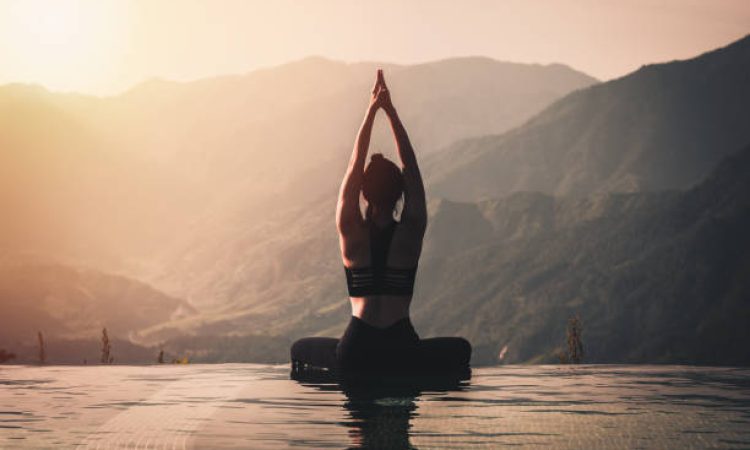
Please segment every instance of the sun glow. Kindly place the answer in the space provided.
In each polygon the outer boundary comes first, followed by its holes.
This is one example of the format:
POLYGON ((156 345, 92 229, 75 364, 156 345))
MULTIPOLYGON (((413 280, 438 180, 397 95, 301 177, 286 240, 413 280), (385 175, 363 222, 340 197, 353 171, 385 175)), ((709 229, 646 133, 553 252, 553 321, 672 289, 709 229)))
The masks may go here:
POLYGON ((12 68, 13 72, 25 74, 25 81, 43 84, 53 89, 68 90, 88 90, 105 86, 124 62, 120 60, 123 48, 127 45, 127 14, 125 2, 119 3, 80 0, 9 0, 0 4, 0 47, 9 58, 2 62, 4 67, 12 68))
POLYGON ((343 61, 375 61, 409 64, 460 56, 483 55, 499 60, 529 63, 563 63, 603 80, 624 75, 646 63, 688 58, 745 36, 750 23, 749 0, 725 0, 713 2, 694 0, 633 0, 626 2, 591 0, 500 0, 432 0, 427 2, 324 0, 309 2, 293 0, 0 0, 0 85, 13 82, 42 84, 52 89, 114 95, 152 77, 183 81, 229 74, 239 74, 316 55, 343 61))

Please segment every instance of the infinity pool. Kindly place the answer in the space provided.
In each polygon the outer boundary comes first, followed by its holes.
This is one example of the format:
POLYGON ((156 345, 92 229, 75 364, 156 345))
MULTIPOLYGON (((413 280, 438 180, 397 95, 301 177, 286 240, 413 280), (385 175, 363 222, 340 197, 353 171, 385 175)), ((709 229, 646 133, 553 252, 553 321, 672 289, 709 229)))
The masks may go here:
POLYGON ((240 364, 218 365, 102 366, 0 366, 0 448, 178 448, 216 449, 233 448, 378 448, 495 448, 508 445, 530 448, 680 448, 750 448, 750 369, 673 366, 509 366, 475 369, 471 381, 454 390, 387 390, 344 394, 336 384, 306 384, 289 380, 287 367, 240 364))

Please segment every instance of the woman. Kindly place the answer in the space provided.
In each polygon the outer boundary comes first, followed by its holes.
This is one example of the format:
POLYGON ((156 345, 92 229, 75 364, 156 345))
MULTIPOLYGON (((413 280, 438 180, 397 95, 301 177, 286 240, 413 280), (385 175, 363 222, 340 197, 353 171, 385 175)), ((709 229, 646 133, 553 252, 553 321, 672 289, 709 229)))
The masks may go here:
POLYGON ((352 310, 351 320, 341 339, 321 338, 307 338, 296 342, 292 348, 293 367, 310 366, 335 368, 341 371, 373 371, 402 372, 452 370, 468 367, 471 350, 469 343, 463 338, 437 338, 420 340, 408 317, 415 278, 427 221, 425 193, 415 154, 405 129, 399 118, 384 80, 382 70, 378 70, 369 105, 357 137, 347 170, 340 189, 336 216, 341 252, 352 310), (396 141, 401 168, 379 154, 374 154, 365 168, 373 121, 380 108, 387 114, 396 141), (404 202, 399 222, 395 220, 396 204, 403 194, 404 202), (368 205, 363 218, 360 208, 360 192, 368 205))

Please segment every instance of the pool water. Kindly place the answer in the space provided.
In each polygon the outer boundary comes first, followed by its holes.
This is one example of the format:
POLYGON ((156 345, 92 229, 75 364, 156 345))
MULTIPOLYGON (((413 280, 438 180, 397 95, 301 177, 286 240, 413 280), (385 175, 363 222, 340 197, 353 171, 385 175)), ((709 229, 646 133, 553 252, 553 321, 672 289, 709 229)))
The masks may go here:
POLYGON ((389 448, 495 448, 508 445, 530 448, 630 448, 750 448, 750 369, 679 366, 508 366, 475 369, 471 380, 455 389, 389 389, 342 391, 337 384, 300 383, 289 379, 289 367, 243 364, 212 365, 106 366, 0 366, 0 448, 170 448, 184 449, 389 448))

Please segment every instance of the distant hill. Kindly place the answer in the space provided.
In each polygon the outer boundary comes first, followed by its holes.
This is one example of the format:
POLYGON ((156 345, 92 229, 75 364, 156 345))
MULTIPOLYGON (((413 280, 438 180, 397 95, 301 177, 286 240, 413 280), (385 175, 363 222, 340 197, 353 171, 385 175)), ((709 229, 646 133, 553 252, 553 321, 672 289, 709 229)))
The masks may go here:
MULTIPOLYGON (((745 323, 747 263, 731 255, 745 244, 741 228, 747 208, 743 195, 746 158, 732 159, 716 170, 722 155, 731 155, 749 142, 723 149, 717 142, 739 141, 747 130, 737 125, 745 113, 730 102, 724 121, 695 130, 685 129, 696 143, 685 147, 685 163, 703 168, 678 189, 704 182, 684 192, 657 184, 661 172, 668 181, 674 168, 659 166, 659 154, 671 155, 678 150, 648 140, 648 147, 633 143, 637 134, 620 141, 622 161, 641 161, 654 184, 635 184, 624 193, 611 176, 597 185, 588 178, 589 172, 571 171, 565 175, 576 189, 544 192, 512 192, 534 178, 524 176, 524 153, 510 154, 502 171, 494 166, 495 147, 483 144, 544 135, 547 129, 566 134, 569 126, 585 143, 593 133, 605 139, 594 123, 582 128, 564 112, 591 96, 613 100, 590 113, 605 130, 615 125, 608 114, 621 115, 625 125, 644 120, 656 93, 631 86, 627 97, 608 96, 649 70, 669 74, 668 81, 693 79, 714 58, 723 64, 702 82, 703 102, 710 105, 724 104, 727 93, 723 85, 737 67, 744 67, 744 40, 727 48, 687 62, 675 62, 641 70, 626 78, 573 93, 523 126, 500 137, 493 136, 459 142, 450 155, 429 157, 423 171, 431 183, 428 188, 430 218, 412 313, 418 329, 424 336, 462 334, 476 344, 475 363, 494 363, 501 348, 508 344, 505 362, 555 361, 554 353, 563 342, 565 324, 571 313, 582 314, 588 361, 681 362, 732 364, 747 360, 740 348, 749 340, 738 325, 745 323), (460 202, 454 201, 441 180, 444 174, 465 176, 466 186, 486 187, 480 199, 492 193, 493 198, 460 202), (727 292, 716 280, 724 276, 735 291, 727 292), (506 189, 505 177, 523 182, 506 189), (467 172, 440 171, 458 166, 467 172), (622 104, 632 105, 615 113, 622 104)), ((336 194, 330 188, 304 204, 267 212, 258 220, 255 205, 238 203, 194 222, 193 236, 167 252, 157 284, 199 303, 201 314, 143 330, 142 339, 167 339, 188 331, 201 334, 230 333, 240 330, 297 338, 306 335, 341 335, 349 309, 333 220, 336 194)), ((672 123, 685 123, 696 110, 682 108, 689 91, 665 94, 662 107, 650 112, 646 135, 674 137, 672 123), (687 119, 676 116, 686 110, 687 119)), ((539 167, 554 170, 542 157, 539 167)), ((308 186, 302 181, 296 188, 299 193, 308 186)))
MULTIPOLYGON (((34 86, 8 85, 0 87, 0 210, 6 213, 0 227, 0 251, 6 253, 20 251, 75 259, 97 267, 143 277, 153 272, 153 255, 189 232, 190 224, 214 213, 252 205, 260 221, 264 212, 302 204, 338 185, 366 107, 376 68, 384 67, 396 101, 422 154, 434 151, 457 139, 505 131, 523 122, 570 91, 596 83, 595 79, 562 65, 513 64, 482 58, 463 58, 409 66, 371 63, 349 64, 315 57, 238 76, 224 76, 184 83, 150 80, 119 96, 102 98, 49 92, 34 86)), ((394 146, 381 116, 372 144, 388 151, 394 146)))
MULTIPOLYGON (((464 335, 473 340, 476 364, 496 363, 499 350, 508 345, 504 362, 554 362, 569 315, 579 313, 583 320, 586 361, 748 364, 747 347, 750 205, 747 174, 750 169, 748 110, 750 37, 694 59, 644 67, 629 76, 600 85, 561 66, 517 66, 479 58, 450 60, 414 66, 388 66, 390 84, 421 158, 428 185, 430 218, 412 312, 421 336, 464 335), (572 92, 525 122, 523 105, 539 105, 563 92, 572 92), (538 91, 524 80, 544 80, 538 91)), ((176 353, 195 351, 205 362, 254 357, 267 361, 282 359, 288 340, 307 335, 340 335, 350 312, 334 224, 335 194, 362 114, 375 65, 339 63, 315 58, 242 76, 183 83, 152 81, 118 97, 103 99, 56 95, 17 86, 0 93, 0 127, 11 126, 0 142, 13 151, 1 153, 0 210, 14 212, 0 227, 0 255, 60 253, 66 258, 140 277, 161 291, 138 290, 150 317, 122 316, 139 322, 129 335, 142 346, 167 342, 176 353), (194 314, 173 314, 180 298, 196 309, 194 314), (237 351, 245 341, 268 348, 237 351)), ((35 310, 61 291, 79 311, 61 332, 113 318, 88 313, 92 299, 127 290, 131 283, 91 296, 101 274, 83 282, 65 269, 60 285, 46 272, 9 278, 24 290, 0 292, 0 306, 10 298, 24 315, 49 320, 35 310)), ((392 154, 392 142, 379 120, 371 149, 392 154)))
MULTIPOLYGON (((712 364, 749 364, 746 347, 750 339, 746 325, 750 320, 750 178, 750 146, 721 164, 709 178, 691 190, 635 193, 600 193, 585 197, 554 197, 539 193, 516 193, 504 198, 465 204, 439 199, 429 203, 430 220, 412 308, 415 325, 422 336, 464 335, 475 344, 474 364, 493 364, 501 347, 508 346, 504 362, 556 362, 556 352, 563 346, 567 319, 577 313, 583 318, 586 362, 652 362, 712 364)), ((276 218, 262 229, 237 226, 237 238, 218 248, 209 243, 195 249, 173 270, 199 277, 192 294, 222 300, 200 314, 152 327, 142 338, 163 339, 190 332, 201 334, 245 332, 295 337, 307 335, 340 335, 350 312, 332 219, 333 203, 327 200, 276 218), (206 258, 213 258, 213 269, 201 272, 194 269, 205 265, 206 258), (261 242, 251 244, 250 235, 261 242)))
POLYGON ((55 263, 28 260, 0 263, 0 356, 12 353, 16 357, 3 362, 15 364, 38 364, 39 360, 38 331, 43 333, 47 364, 100 364, 102 328, 108 329, 115 364, 155 364, 160 351, 164 351, 164 363, 170 363, 174 359, 186 358, 191 362, 247 362, 280 363, 288 359, 289 338, 256 334, 250 327, 221 335, 181 333, 163 339, 139 340, 141 331, 157 325, 197 317, 198 311, 186 302, 167 295, 141 282, 124 277, 55 263))
POLYGON ((494 198, 516 191, 536 191, 560 195, 586 195, 593 192, 629 192, 687 188, 705 177, 728 152, 750 143, 750 35, 723 48, 706 53, 693 59, 645 66, 630 75, 572 93, 552 105, 521 127, 502 135, 477 138, 458 142, 442 153, 427 160, 425 171, 428 175, 431 195, 466 201, 494 198))
POLYGON ((578 312, 583 320, 587 362, 647 362, 748 365, 750 361, 746 348, 750 338, 750 245, 750 151, 749 147, 723 162, 707 180, 687 192, 634 193, 630 194, 605 193, 583 198, 568 197, 556 198, 541 194, 518 193, 502 199, 469 204, 440 201, 432 215, 430 245, 420 269, 420 300, 413 305, 416 324, 428 335, 445 333, 467 335, 476 345, 476 362, 493 363, 501 347, 508 346, 505 362, 556 362, 556 348, 563 346, 567 319, 578 312), (458 246, 443 246, 439 235, 450 227, 452 235, 458 234, 458 246), (463 218, 458 227, 455 220, 456 214, 463 218))
MULTIPOLYGON (((305 289, 308 297, 345 296, 345 290, 339 278, 338 246, 332 222, 339 172, 328 170, 290 186, 284 197, 298 198, 286 208, 280 206, 288 204, 273 196, 274 207, 261 208, 251 202, 237 200, 212 211, 192 224, 192 230, 166 253, 160 266, 166 269, 152 280, 172 293, 190 298, 202 307, 232 308, 236 321, 274 310, 281 318, 292 314, 298 303, 295 288, 305 289), (317 259, 298 259, 297 252, 317 255, 317 259), (312 182, 317 177, 332 180, 325 183, 312 182), (293 278, 300 268, 298 281, 293 278)), ((468 164, 470 152, 462 147, 463 143, 479 144, 513 138, 521 133, 532 133, 540 122, 548 123, 546 127, 567 132, 567 114, 552 114, 572 99, 584 98, 614 89, 609 82, 573 93, 522 127, 497 138, 492 137, 459 142, 451 155, 422 158, 425 163, 423 172, 431 183, 428 187, 428 197, 437 200, 445 193, 439 181, 443 175, 452 173, 457 177, 444 180, 463 180, 467 186, 483 189, 497 197, 503 197, 506 173, 495 172, 491 162, 481 159, 493 157, 493 147, 478 147, 476 163, 468 164), (464 167, 466 176, 445 171, 448 167, 464 167), (446 168, 435 163, 444 159, 446 168)), ((473 230, 458 236, 450 232, 453 228, 464 229, 463 224, 471 219, 453 211, 453 221, 445 221, 446 230, 434 243, 426 242, 426 247, 433 245, 462 248, 467 240, 475 239, 485 230, 473 230)), ((719 75, 705 80, 705 96, 724 92, 721 84, 726 71, 721 71, 719 75)), ((640 105, 651 101, 650 92, 632 88, 629 97, 617 101, 640 105)), ((508 162, 502 170, 514 172, 506 177, 512 181, 526 170, 522 160, 508 162)), ((657 67, 666 72, 693 71, 693 62, 677 62, 657 67)), ((669 120, 682 120, 674 116, 670 119, 655 118, 651 133, 670 134, 660 128, 669 120)), ((728 154, 729 150, 716 150, 718 145, 706 144, 698 154, 715 155, 728 154)), ((720 57, 726 67, 742 66, 744 61, 733 61, 734 54, 720 57)), ((618 114, 634 113, 635 117, 626 122, 641 120, 640 111, 627 109, 618 114)), ((666 109, 677 114, 680 108, 665 101, 666 109)), ((314 309, 318 300, 306 300, 303 304, 314 309)), ((729 124, 734 133, 745 133, 743 128, 729 124)), ((676 94, 668 99, 673 102, 683 102, 676 94)), ((640 71, 621 80, 640 77, 640 71)), ((711 104, 719 103, 723 96, 710 100, 711 104)), ((521 228, 518 233, 529 233, 534 230, 521 228)), ((710 141, 710 137, 695 138, 701 142, 710 141)), ((594 190, 606 192, 603 185, 594 190)), ((601 126, 610 126, 604 121, 601 126)))
MULTIPOLYGON (((112 110, 133 123, 138 133, 156 131, 159 137, 188 147, 157 148, 152 150, 165 154, 178 151, 189 157, 193 151, 205 154, 237 153, 238 145, 254 154, 269 148, 253 146, 260 143, 283 149, 294 141, 301 146, 287 148, 294 156, 307 155, 306 148, 326 144, 333 147, 340 143, 350 148, 362 117, 377 68, 383 67, 403 119, 408 122, 416 145, 425 153, 433 152, 458 139, 506 131, 521 124, 569 92, 596 84, 596 79, 561 64, 540 65, 503 62, 483 57, 462 57, 411 65, 399 65, 372 62, 349 64, 318 57, 310 57, 302 60, 237 76, 223 76, 185 83, 152 80, 108 101, 112 110), (203 141, 195 142, 190 136, 201 135, 203 141)), ((319 149, 327 154, 334 149, 319 149)))
POLYGON ((18 345, 35 344, 38 330, 50 339, 100 339, 102 328, 106 327, 112 337, 127 340, 138 330, 163 322, 194 314, 196 310, 184 301, 166 295, 143 283, 125 277, 108 274, 88 269, 79 269, 59 264, 31 262, 4 262, 0 264, 0 348, 14 348, 18 345))

